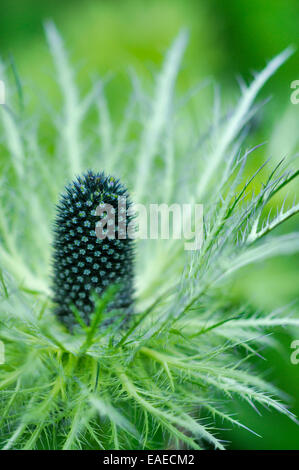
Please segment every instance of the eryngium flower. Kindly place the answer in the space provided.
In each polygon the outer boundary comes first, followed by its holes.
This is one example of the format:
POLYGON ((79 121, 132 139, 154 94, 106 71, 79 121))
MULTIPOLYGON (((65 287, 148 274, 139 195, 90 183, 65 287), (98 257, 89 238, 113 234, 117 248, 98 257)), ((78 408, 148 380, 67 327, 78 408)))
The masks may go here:
POLYGON ((101 296, 107 287, 113 284, 119 284, 119 289, 108 309, 122 309, 129 315, 132 307, 133 297, 133 240, 127 236, 127 228, 132 219, 130 209, 131 205, 126 188, 116 179, 103 173, 95 173, 89 171, 66 187, 57 207, 58 212, 55 222, 54 254, 53 259, 53 285, 55 312, 64 324, 71 328, 75 319, 73 311, 73 305, 87 325, 94 308, 94 293, 101 296), (100 212, 101 207, 108 207, 112 210, 100 212), (100 236, 99 223, 103 229, 100 236))

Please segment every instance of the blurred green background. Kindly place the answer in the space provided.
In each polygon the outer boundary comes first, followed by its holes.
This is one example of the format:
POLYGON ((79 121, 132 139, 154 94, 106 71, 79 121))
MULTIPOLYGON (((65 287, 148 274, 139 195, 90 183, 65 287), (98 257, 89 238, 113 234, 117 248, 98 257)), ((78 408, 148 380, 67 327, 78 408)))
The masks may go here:
MULTIPOLYGON (((83 90, 88 89, 95 75, 112 78, 107 89, 111 114, 118 120, 130 90, 129 68, 133 67, 144 82, 150 84, 153 74, 161 63, 165 51, 181 28, 186 27, 190 32, 190 40, 178 83, 178 91, 183 92, 208 77, 219 84, 225 102, 234 104, 239 92, 236 76, 241 75, 247 82, 252 79, 252 71, 261 69, 267 60, 291 44, 299 47, 299 33, 298 28, 299 0, 252 0, 248 2, 237 0, 103 0, 53 0, 47 3, 36 0, 2 0, 0 20, 1 41, 0 54, 5 61, 13 59, 26 92, 25 107, 36 111, 35 105, 43 98, 58 108, 60 104, 54 74, 43 31, 43 21, 53 19, 64 38, 72 60, 77 66, 78 80, 83 90)), ((298 50, 268 83, 261 95, 262 99, 272 95, 271 100, 261 112, 249 137, 248 145, 268 141, 268 143, 253 161, 252 168, 256 168, 265 158, 271 157, 275 163, 282 157, 294 154, 299 148, 299 107, 290 103, 290 83, 299 78, 298 55, 298 50)), ((290 257, 283 260, 279 259, 246 269, 236 283, 231 294, 234 303, 244 299, 257 308, 274 309, 294 301, 298 308, 298 292, 299 267, 298 257, 290 257)), ((238 411, 249 426, 262 435, 263 439, 254 436, 245 431, 222 431, 223 439, 234 441, 233 448, 246 449, 299 449, 299 431, 297 426, 286 418, 263 410, 261 417, 242 403, 232 403, 232 411, 238 411)), ((293 397, 292 410, 299 416, 299 367, 290 363, 290 351, 291 336, 284 332, 279 332, 280 338, 283 346, 281 350, 266 353, 264 367, 268 377, 293 397)), ((283 230, 298 229, 298 216, 283 230)), ((196 123, 199 134, 203 133, 208 123, 196 123)), ((48 129, 45 124, 45 139, 48 129)))

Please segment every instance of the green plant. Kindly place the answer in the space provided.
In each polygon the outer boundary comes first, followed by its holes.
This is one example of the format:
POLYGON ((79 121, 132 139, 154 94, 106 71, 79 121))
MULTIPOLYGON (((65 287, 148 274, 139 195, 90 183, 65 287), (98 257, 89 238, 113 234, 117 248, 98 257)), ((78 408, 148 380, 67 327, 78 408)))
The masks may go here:
MULTIPOLYGON (((257 194, 251 193, 252 184, 265 165, 247 180, 244 176, 246 161, 255 149, 240 151, 246 126, 257 110, 254 101, 263 84, 290 55, 289 49, 274 58, 243 92, 239 102, 231 115, 224 121, 215 113, 213 125, 200 147, 184 111, 174 98, 174 85, 187 40, 185 32, 180 34, 167 54, 162 70, 157 77, 154 98, 150 101, 134 75, 132 95, 120 126, 113 126, 100 81, 83 100, 79 95, 62 41, 53 25, 48 23, 46 31, 63 99, 62 115, 54 117, 53 139, 42 145, 34 120, 26 119, 24 109, 17 114, 8 108, 2 111, 3 139, 8 160, 1 159, 3 204, 0 217, 1 291, 0 336, 6 347, 6 363, 0 367, 1 410, 0 417, 0 442, 3 449, 67 449, 82 448, 115 449, 164 448, 185 446, 189 448, 224 447, 215 428, 215 417, 233 426, 246 426, 228 412, 227 402, 236 396, 256 406, 268 407, 294 418, 282 401, 282 393, 262 378, 258 370, 251 367, 251 358, 257 354, 260 346, 275 346, 275 339, 264 333, 278 326, 299 327, 299 317, 286 311, 256 313, 247 305, 234 305, 228 294, 235 275, 245 266, 274 256, 294 253, 299 250, 299 233, 272 235, 274 229, 299 211, 298 203, 285 211, 283 207, 274 218, 263 218, 273 197, 298 175, 298 170, 289 170, 283 161, 272 170, 257 194), (89 325, 79 322, 75 335, 67 332, 54 316, 50 296, 51 222, 54 218, 54 205, 66 181, 90 167, 121 176, 136 202, 167 202, 204 202, 204 240, 200 251, 186 253, 181 240, 139 240, 136 247, 136 313, 127 329, 120 328, 120 321, 108 323, 104 329, 99 327, 107 316, 106 307, 113 300, 115 293, 112 287, 95 300, 95 310, 89 325), (102 151, 99 155, 97 138, 88 139, 96 107, 102 151)), ((17 79, 17 96, 22 104, 23 92, 17 79)))

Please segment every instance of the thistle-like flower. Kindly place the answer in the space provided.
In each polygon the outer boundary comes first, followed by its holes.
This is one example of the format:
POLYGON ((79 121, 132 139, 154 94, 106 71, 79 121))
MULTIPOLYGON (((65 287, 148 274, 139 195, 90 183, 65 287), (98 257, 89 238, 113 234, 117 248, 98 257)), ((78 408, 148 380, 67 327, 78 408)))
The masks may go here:
MULTIPOLYGON (((139 82, 119 128, 110 118, 101 82, 102 99, 98 103, 78 91, 63 42, 53 24, 47 24, 47 36, 62 92, 62 112, 54 120, 66 124, 44 147, 24 109, 21 127, 14 118, 18 110, 3 114, 3 125, 0 129, 3 175, 0 229, 0 339, 5 347, 6 364, 0 365, 0 449, 9 449, 106 449, 187 449, 222 448, 229 438, 235 448, 252 446, 238 429, 248 429, 240 418, 248 415, 247 404, 262 412, 263 407, 296 419, 284 403, 286 395, 262 377, 257 358, 261 349, 281 350, 280 336, 272 333, 283 327, 291 338, 299 327, 299 318, 295 303, 291 302, 292 308, 257 309, 257 299, 247 301, 246 267, 251 265, 248 281, 262 282, 266 273, 259 275, 259 263, 278 256, 295 255, 299 250, 299 232, 277 233, 276 229, 299 212, 299 203, 287 207, 287 200, 273 217, 269 211, 279 200, 279 193, 296 180, 299 170, 282 161, 269 174, 262 187, 256 179, 264 165, 251 176, 245 169, 246 162, 257 147, 245 152, 239 146, 249 121, 259 109, 253 101, 263 85, 292 52, 288 49, 277 56, 244 88, 235 109, 215 109, 211 128, 202 140, 190 125, 188 108, 177 105, 174 88, 186 42, 185 32, 180 34, 167 54, 162 70, 156 77, 154 97, 148 96, 139 82), (149 206, 152 202, 190 204, 204 203, 204 238, 200 249, 186 254, 184 240, 136 240, 136 274, 138 313, 131 316, 130 328, 119 330, 114 310, 106 314, 105 326, 113 316, 114 322, 106 327, 97 328, 111 304, 121 306, 125 317, 132 307, 133 287, 133 249, 128 198, 124 210, 118 196, 127 196, 126 189, 114 179, 89 172, 68 186, 59 203, 55 232, 52 287, 58 316, 73 330, 71 335, 53 327, 53 316, 46 298, 50 292, 48 280, 49 218, 54 206, 52 197, 71 173, 77 175, 88 160, 90 167, 96 166, 100 149, 102 155, 111 155, 110 170, 121 169, 137 199, 149 206), (71 328, 80 315, 90 326, 81 329, 71 328), (241 279, 237 283, 240 295, 231 295, 231 289, 241 271, 241 279), (90 152, 81 159, 87 136, 90 152), (110 221, 115 222, 115 238, 110 236, 110 221), (95 103, 101 119, 93 122, 95 103), (106 220, 104 203, 111 205, 106 220), (103 239, 97 227, 108 230, 103 239), (48 153, 49 143, 54 148, 50 159, 48 153), (217 431, 219 425, 232 431, 217 431), (127 214, 125 225, 119 218, 127 214), (95 300, 93 292, 101 297, 95 300)), ((261 430, 256 420, 255 433, 273 425, 273 415, 264 414, 261 430)), ((197 115, 197 101, 194 105, 195 116, 210 115, 210 111, 203 107, 197 115)), ((6 80, 10 97, 17 93, 6 80)), ((274 269, 275 283, 281 276, 280 269, 274 269)), ((274 368, 278 377, 281 372, 278 363, 274 368)), ((266 294, 269 280, 263 286, 266 294)))
POLYGON ((133 289, 133 247, 132 240, 127 235, 127 229, 132 219, 130 208, 131 204, 125 187, 116 179, 103 173, 95 173, 89 171, 66 187, 57 207, 58 213, 55 222, 53 277, 54 302, 56 306, 55 314, 70 328, 74 323, 74 315, 72 309, 73 305, 84 321, 89 324, 89 319, 94 309, 93 293, 101 296, 109 285, 119 284, 119 289, 114 299, 109 305, 109 309, 115 308, 124 310, 129 314, 132 307, 133 289))

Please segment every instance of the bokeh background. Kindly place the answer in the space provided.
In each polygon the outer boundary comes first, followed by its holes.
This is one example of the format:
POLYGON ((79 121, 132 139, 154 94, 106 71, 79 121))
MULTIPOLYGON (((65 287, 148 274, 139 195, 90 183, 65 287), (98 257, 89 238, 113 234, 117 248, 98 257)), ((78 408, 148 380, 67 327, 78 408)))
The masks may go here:
MULTIPOLYGON (((208 78, 214 89, 217 82, 224 102, 235 102, 239 92, 237 77, 241 76, 248 82, 255 70, 262 69, 266 61, 289 45, 299 46, 299 33, 298 28, 299 0, 252 0, 248 2, 240 0, 96 0, 53 0, 47 3, 36 0, 2 0, 0 19, 0 57, 13 65, 8 72, 12 74, 15 66, 26 93, 24 104, 29 112, 38 113, 38 103, 44 101, 59 109, 60 102, 53 68, 44 35, 43 21, 53 19, 65 40, 72 62, 77 64, 77 78, 83 90, 87 90, 96 76, 105 77, 109 82, 107 89, 110 110, 115 121, 119 120, 131 86, 129 76, 132 68, 144 82, 150 84, 168 46, 181 28, 188 28, 190 39, 177 87, 180 94, 208 78)), ((260 96, 261 100, 272 97, 253 124, 247 145, 268 142, 251 163, 251 169, 256 168, 267 158, 271 157, 274 165, 283 157, 294 155, 299 149, 299 105, 290 104, 291 82, 299 79, 299 52, 297 51, 269 82, 260 96)), ((290 303, 298 310, 299 278, 299 257, 287 257, 273 260, 258 266, 252 266, 242 272, 231 293, 232 301, 245 301, 259 309, 275 309, 290 303)), ((283 416, 264 410, 261 416, 244 404, 233 402, 231 411, 241 413, 241 419, 263 436, 262 439, 242 430, 222 431, 223 439, 233 441, 232 449, 299 449, 299 427, 283 416)), ((290 359, 292 338, 285 331, 274 333, 279 336, 282 346, 279 351, 264 352, 265 360, 263 364, 266 375, 292 397, 291 408, 299 417, 299 365, 292 365, 290 359)), ((194 108, 194 121, 200 135, 207 127, 209 121, 198 122, 194 108)), ((42 129, 45 140, 51 142, 51 132, 44 117, 42 129)), ((298 229, 298 215, 283 230, 298 229)), ((281 196, 292 200, 296 189, 295 182, 287 194, 281 196)), ((208 92, 203 98, 202 106, 207 106, 208 92)))

